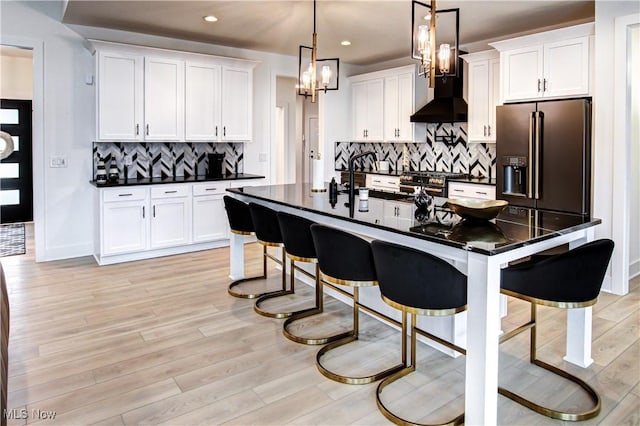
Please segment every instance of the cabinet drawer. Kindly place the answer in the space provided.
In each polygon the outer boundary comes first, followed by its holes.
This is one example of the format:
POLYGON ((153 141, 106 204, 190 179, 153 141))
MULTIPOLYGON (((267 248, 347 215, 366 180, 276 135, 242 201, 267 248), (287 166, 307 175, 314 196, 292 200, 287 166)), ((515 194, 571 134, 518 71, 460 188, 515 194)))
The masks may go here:
POLYGON ((151 198, 154 199, 164 198, 181 197, 187 197, 190 193, 189 189, 189 185, 161 185, 151 188, 151 198))
POLYGON ((103 189, 103 202, 123 201, 144 200, 146 197, 146 189, 141 187, 125 187, 125 188, 103 189))
POLYGON ((378 189, 395 191, 399 191, 400 179, 396 176, 389 176, 372 174, 368 174, 366 180, 366 184, 368 188, 374 189, 378 189))
POLYGON ((459 197, 467 198, 490 199, 495 199, 495 186, 491 185, 477 184, 457 182, 450 182, 448 185, 448 196, 452 198, 459 197))
POLYGON ((216 181, 218 182, 213 182, 194 184, 193 187, 193 196, 198 196, 219 194, 223 194, 229 186, 229 182, 224 182, 216 181))

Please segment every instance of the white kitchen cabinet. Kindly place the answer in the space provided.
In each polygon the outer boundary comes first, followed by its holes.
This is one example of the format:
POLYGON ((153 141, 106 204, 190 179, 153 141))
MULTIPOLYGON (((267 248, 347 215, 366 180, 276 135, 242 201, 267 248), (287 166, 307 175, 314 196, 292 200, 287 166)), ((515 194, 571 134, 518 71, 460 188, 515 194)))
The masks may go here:
POLYGON ((97 139, 104 140, 137 141, 143 140, 143 97, 144 61, 143 56, 134 54, 113 52, 97 52, 97 112, 96 117, 97 139))
POLYGON ((487 51, 471 54, 461 56, 468 64, 468 142, 474 142, 495 143, 495 118, 496 106, 500 104, 500 59, 497 51, 487 51))
POLYGON ((220 66, 212 63, 192 62, 186 62, 186 100, 185 109, 186 113, 185 138, 189 141, 215 141, 219 140, 221 133, 221 70, 220 66))
POLYGON ((383 140, 383 120, 384 112, 383 108, 384 90, 384 80, 380 78, 364 81, 352 84, 353 134, 354 140, 361 141, 375 142, 383 140))
POLYGON ((448 194, 449 198, 469 198, 489 200, 496 200, 496 190, 495 185, 461 182, 448 182, 448 194))
POLYGON ((489 44, 500 51, 501 61, 501 76, 502 98, 503 102, 579 96, 589 96, 591 92, 591 71, 592 67, 591 50, 595 24, 591 23, 500 41, 489 44))
POLYGON ((359 198, 356 194, 355 200, 354 219, 363 221, 374 224, 382 224, 383 220, 384 210, 384 200, 369 197, 366 204, 368 209, 365 211, 360 211, 359 206, 359 198))
POLYGON ((229 67, 222 67, 222 129, 221 140, 226 141, 250 141, 252 133, 252 70, 229 67))
POLYGON ((188 185, 159 185, 151 188, 151 215, 150 248, 155 249, 183 245, 190 243, 191 237, 191 196, 188 185))
POLYGON ((412 142, 414 135, 414 124, 409 120, 414 111, 414 89, 415 73, 411 72, 406 72, 384 78, 384 140, 387 142, 412 142))
POLYGON ((102 194, 101 205, 100 235, 101 239, 101 254, 106 255, 114 255, 139 251, 147 249, 148 210, 147 206, 148 200, 145 188, 119 188, 117 189, 105 189, 102 194))
POLYGON ((226 190, 229 186, 227 182, 209 182, 193 184, 193 243, 212 241, 229 238, 228 222, 224 206, 223 198, 226 190))
POLYGON ((369 174, 369 172, 366 176, 366 187, 372 189, 378 190, 382 190, 394 192, 400 192, 400 177, 381 174, 369 174))
POLYGON ((144 109, 145 123, 145 141, 177 141, 184 140, 184 61, 153 57, 145 57, 145 105, 144 109))
POLYGON ((414 203, 394 201, 385 200, 384 203, 383 225, 400 229, 404 229, 408 230, 413 224, 413 216, 415 208, 414 203))

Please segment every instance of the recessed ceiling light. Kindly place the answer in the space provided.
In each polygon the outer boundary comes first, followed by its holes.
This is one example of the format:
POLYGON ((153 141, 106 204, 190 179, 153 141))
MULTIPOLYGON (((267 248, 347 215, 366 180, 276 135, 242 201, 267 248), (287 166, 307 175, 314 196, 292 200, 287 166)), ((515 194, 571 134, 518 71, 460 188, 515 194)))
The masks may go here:
POLYGON ((208 15, 203 17, 203 20, 207 22, 214 22, 218 21, 218 18, 212 15, 208 15))
POLYGON ((341 43, 342 46, 350 46, 351 44, 351 42, 347 40, 343 40, 341 43))

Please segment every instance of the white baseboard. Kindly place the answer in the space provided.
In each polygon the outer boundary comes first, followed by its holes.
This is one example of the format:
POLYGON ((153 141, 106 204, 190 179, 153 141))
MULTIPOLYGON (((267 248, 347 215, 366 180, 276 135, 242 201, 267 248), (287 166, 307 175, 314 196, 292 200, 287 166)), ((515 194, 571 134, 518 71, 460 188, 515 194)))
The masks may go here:
POLYGON ((229 246, 229 240, 226 239, 212 242, 193 244, 182 246, 173 247, 161 249, 151 250, 115 255, 103 256, 98 253, 93 255, 99 265, 107 265, 126 262, 148 259, 152 258, 186 253, 212 249, 229 246))
POLYGON ((80 244, 64 246, 50 247, 45 247, 43 255, 37 257, 36 262, 44 262, 74 258, 87 256, 91 256, 93 253, 93 247, 92 243, 83 243, 85 244, 80 244))
POLYGON ((635 261, 630 261, 629 266, 629 277, 630 279, 634 278, 639 275, 640 275, 640 259, 636 259, 635 261))

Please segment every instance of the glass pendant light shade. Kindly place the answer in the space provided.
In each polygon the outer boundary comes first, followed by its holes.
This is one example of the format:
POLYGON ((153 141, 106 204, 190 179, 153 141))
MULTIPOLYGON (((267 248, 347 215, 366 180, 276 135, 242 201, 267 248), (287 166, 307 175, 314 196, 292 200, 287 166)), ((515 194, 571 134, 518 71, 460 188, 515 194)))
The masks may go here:
POLYGON ((451 52, 450 45, 446 43, 440 44, 439 55, 439 67, 440 73, 445 74, 449 73, 450 60, 451 52))

